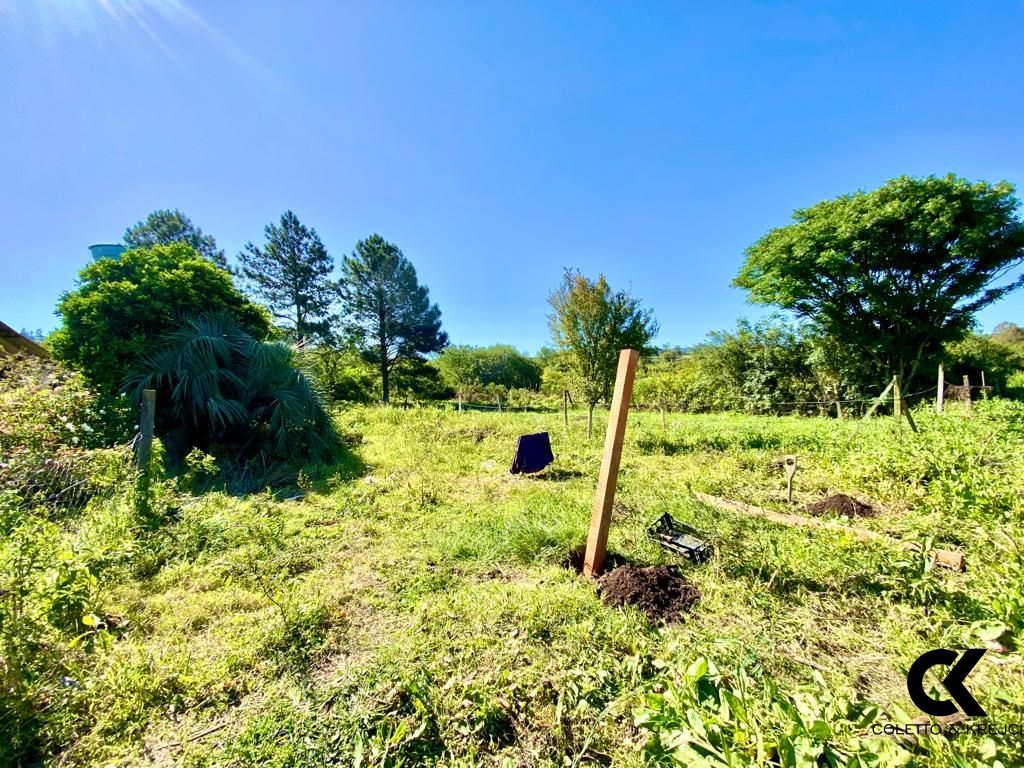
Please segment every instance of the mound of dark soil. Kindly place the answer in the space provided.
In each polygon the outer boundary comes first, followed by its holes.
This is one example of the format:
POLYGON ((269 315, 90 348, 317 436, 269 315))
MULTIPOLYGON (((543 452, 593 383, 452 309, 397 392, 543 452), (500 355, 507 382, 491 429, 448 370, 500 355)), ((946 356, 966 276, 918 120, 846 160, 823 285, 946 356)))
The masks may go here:
POLYGON ((825 498, 820 501, 807 505, 806 509, 810 513, 817 516, 825 515, 829 513, 852 517, 866 517, 875 515, 874 508, 845 494, 837 494, 825 498))
POLYGON ((653 622, 669 623, 681 620, 684 614, 689 612, 700 596, 698 589, 681 575, 677 567, 670 565, 643 567, 624 565, 608 572, 598 580, 598 592, 604 603, 615 606, 632 605, 637 607, 653 622))

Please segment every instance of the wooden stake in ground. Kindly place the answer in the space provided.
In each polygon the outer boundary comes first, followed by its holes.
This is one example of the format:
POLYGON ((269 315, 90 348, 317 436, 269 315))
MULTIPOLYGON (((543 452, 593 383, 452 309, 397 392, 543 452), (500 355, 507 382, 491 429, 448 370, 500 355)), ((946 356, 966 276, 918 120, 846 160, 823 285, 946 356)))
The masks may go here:
POLYGON ((943 410, 944 400, 945 381, 944 374, 944 368, 941 362, 938 367, 938 379, 936 401, 936 410, 937 414, 942 414, 943 410))
POLYGON ((792 504, 793 500, 793 490, 794 478, 797 468, 797 457, 794 455, 785 456, 784 463, 785 469, 787 476, 787 497, 788 503, 792 504))
POLYGON ((981 371, 981 393, 983 399, 987 399, 987 391, 985 375, 985 371, 981 371))
POLYGON ((895 424, 898 429, 901 425, 903 400, 902 401, 900 376, 896 375, 893 379, 894 416, 895 424))
POLYGON ((972 410, 972 401, 969 377, 966 373, 963 377, 963 384, 965 397, 966 409, 968 412, 972 410))
POLYGON ((620 354, 604 449, 592 515, 584 562, 583 573, 588 577, 599 575, 603 569, 612 510, 628 413, 639 354, 636 350, 623 349, 620 354))
POLYGON ((904 399, 902 394, 901 383, 901 377, 895 376, 893 381, 894 401, 894 413, 897 429, 901 424, 901 419, 905 417, 913 432, 917 432, 917 428, 912 416, 908 405, 904 399))
POLYGON ((569 392, 566 388, 563 391, 563 416, 565 427, 568 428, 569 424, 568 410, 569 396, 569 392))
POLYGON ((137 447, 136 458, 137 466, 146 472, 148 468, 154 438, 155 420, 155 390, 147 389, 142 392, 140 419, 140 439, 137 447))

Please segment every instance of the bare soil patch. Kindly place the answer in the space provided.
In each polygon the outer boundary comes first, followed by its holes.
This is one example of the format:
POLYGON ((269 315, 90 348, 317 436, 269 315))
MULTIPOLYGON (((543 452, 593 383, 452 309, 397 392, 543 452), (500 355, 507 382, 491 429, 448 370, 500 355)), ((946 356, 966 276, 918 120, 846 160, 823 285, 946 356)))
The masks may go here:
MULTIPOLYGON (((585 556, 585 545, 582 545, 570 551, 561 562, 562 567, 574 571, 580 575, 583 571, 585 556)), ((618 568, 626 564, 625 558, 621 555, 616 553, 608 552, 605 557, 605 569, 608 570, 618 568)))
POLYGON ((641 567, 624 565, 608 572, 598 579, 598 593, 605 603, 614 606, 632 605, 638 608, 653 622, 671 623, 681 621, 686 613, 690 612, 700 596, 699 590, 682 575, 676 566, 668 565, 641 567))
POLYGON ((873 516, 877 513, 873 507, 845 494, 836 494, 806 506, 808 512, 816 516, 821 516, 831 513, 851 517, 868 517, 873 516))

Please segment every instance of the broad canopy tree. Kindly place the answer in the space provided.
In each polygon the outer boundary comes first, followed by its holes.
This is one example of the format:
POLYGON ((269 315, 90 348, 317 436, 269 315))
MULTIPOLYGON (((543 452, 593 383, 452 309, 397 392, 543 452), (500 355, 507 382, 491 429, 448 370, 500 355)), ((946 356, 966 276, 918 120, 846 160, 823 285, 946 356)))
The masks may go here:
POLYGON ((285 326, 296 344, 313 339, 330 340, 334 316, 332 310, 336 295, 336 287, 330 277, 334 263, 315 230, 305 227, 292 211, 288 210, 282 216, 279 224, 269 223, 265 228, 266 245, 261 249, 249 241, 239 256, 242 274, 250 292, 269 307, 275 319, 285 326))
POLYGON ((227 270, 228 264, 223 250, 219 249, 214 237, 206 234, 179 210, 160 209, 152 212, 145 219, 126 229, 123 240, 127 249, 146 248, 156 245, 169 245, 180 242, 188 245, 202 256, 220 268, 227 270))
POLYGON ((577 272, 566 269, 561 286, 548 298, 553 311, 549 318, 549 324, 555 346, 564 353, 575 387, 588 406, 588 437, 592 435, 593 411, 597 403, 610 400, 620 351, 626 347, 644 352, 659 328, 650 310, 641 309, 639 300, 624 291, 613 292, 603 275, 592 281, 577 272))
POLYGON ((56 308, 63 324, 50 339, 55 356, 83 373, 89 382, 106 395, 122 392, 124 379, 137 368, 140 361, 159 347, 165 335, 177 329, 185 319, 206 313, 217 312, 230 317, 244 330, 257 339, 264 339, 269 330, 269 320, 265 310, 247 299, 233 284, 230 273, 216 267, 184 242, 129 250, 116 259, 104 259, 88 264, 80 273, 76 288, 62 296, 56 308))
POLYGON ((733 284, 748 290, 752 302, 777 305, 811 321, 840 344, 858 352, 864 368, 877 386, 899 374, 908 388, 924 365, 936 362, 944 344, 962 339, 970 329, 976 312, 1024 284, 1024 276, 1006 282, 1007 274, 1024 261, 1024 225, 1016 213, 1018 202, 1009 183, 972 182, 950 175, 943 177, 897 178, 872 191, 845 195, 795 212, 793 224, 772 230, 747 250, 746 261, 733 284))
POLYGON ((339 289, 346 317, 346 328, 361 349, 366 359, 375 364, 381 373, 381 402, 389 402, 391 374, 399 363, 420 361, 425 354, 441 351, 447 344, 449 338, 441 329, 441 314, 437 305, 430 302, 428 288, 419 284, 415 269, 397 246, 375 234, 358 242, 352 255, 344 258, 339 289))

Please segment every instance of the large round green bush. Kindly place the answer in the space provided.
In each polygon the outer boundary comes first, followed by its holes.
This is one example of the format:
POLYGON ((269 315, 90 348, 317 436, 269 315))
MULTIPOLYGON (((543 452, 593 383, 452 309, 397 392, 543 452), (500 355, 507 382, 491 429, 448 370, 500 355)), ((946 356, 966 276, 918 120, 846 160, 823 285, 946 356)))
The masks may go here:
POLYGON ((165 335, 179 328, 184 320, 200 314, 216 312, 232 316, 244 330, 258 339, 265 338, 271 326, 266 311, 248 299, 235 287, 228 272, 215 266, 187 244, 175 243, 129 250, 116 259, 108 258, 89 264, 80 272, 77 288, 62 296, 57 308, 64 323, 49 342, 56 357, 80 371, 94 387, 107 394, 120 392, 125 376, 138 368, 140 361, 157 349, 165 335))

